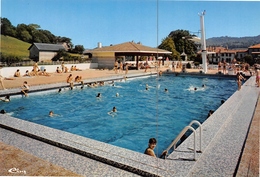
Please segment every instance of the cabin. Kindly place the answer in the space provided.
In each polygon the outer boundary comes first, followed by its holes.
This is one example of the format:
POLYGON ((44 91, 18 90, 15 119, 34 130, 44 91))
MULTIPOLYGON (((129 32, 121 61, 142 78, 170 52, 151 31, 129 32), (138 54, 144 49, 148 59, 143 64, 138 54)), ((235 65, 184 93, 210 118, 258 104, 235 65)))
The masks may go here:
POLYGON ((38 62, 45 61, 50 61, 57 55, 60 50, 64 50, 67 51, 68 49, 65 43, 63 44, 57 44, 39 43, 34 43, 28 48, 29 52, 29 58, 33 60, 38 62))

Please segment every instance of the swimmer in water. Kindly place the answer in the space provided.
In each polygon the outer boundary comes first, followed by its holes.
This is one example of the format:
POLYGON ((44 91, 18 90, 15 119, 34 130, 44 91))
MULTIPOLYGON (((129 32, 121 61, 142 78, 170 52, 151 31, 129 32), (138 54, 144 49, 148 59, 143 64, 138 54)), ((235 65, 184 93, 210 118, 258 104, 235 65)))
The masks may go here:
POLYGON ((6 95, 4 99, 0 99, 1 100, 4 102, 9 102, 10 100, 10 96, 8 95, 6 95))
POLYGON ((165 92, 168 92, 168 90, 169 89, 165 88, 165 92))
POLYGON ((53 111, 50 111, 49 114, 50 118, 51 117, 54 115, 53 111))
POLYGON ((146 89, 147 91, 149 87, 147 83, 146 85, 146 89))
POLYGON ((112 112, 117 112, 117 110, 115 106, 114 106, 112 110, 112 112))
POLYGON ((109 112, 107 113, 113 117, 117 115, 116 111, 117 113, 117 110, 115 106, 114 106, 112 110, 109 112))
POLYGON ((116 97, 119 97, 119 93, 116 93, 116 97))
POLYGON ((101 93, 98 93, 96 97, 99 98, 101 97, 101 93))
POLYGON ((195 86, 194 90, 196 91, 197 89, 195 86))
POLYGON ((0 112, 0 114, 6 114, 6 112, 3 108, 0 112))
POLYGON ((51 110, 49 113, 49 117, 58 116, 60 115, 57 114, 53 114, 55 113, 51 110))

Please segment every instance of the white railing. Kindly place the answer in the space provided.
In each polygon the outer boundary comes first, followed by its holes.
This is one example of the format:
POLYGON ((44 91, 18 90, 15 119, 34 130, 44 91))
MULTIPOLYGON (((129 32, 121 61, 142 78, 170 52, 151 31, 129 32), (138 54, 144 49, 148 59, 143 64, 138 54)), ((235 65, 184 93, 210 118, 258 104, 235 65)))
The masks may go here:
POLYGON ((194 150, 193 148, 194 154, 194 160, 196 160, 196 152, 202 152, 202 125, 196 120, 192 120, 194 121, 191 121, 189 125, 184 128, 175 139, 168 147, 166 150, 168 152, 173 146, 175 151, 176 145, 182 137, 188 130, 192 130, 194 135, 194 150), (192 127, 193 123, 194 125, 195 123, 199 125, 200 139, 200 144, 199 151, 196 150, 196 130, 192 127))

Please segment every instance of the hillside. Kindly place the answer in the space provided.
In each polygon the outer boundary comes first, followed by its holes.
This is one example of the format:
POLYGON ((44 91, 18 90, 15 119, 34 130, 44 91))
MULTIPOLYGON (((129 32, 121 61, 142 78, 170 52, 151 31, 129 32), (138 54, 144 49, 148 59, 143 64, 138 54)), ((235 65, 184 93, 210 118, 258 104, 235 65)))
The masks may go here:
POLYGON ((219 46, 228 47, 229 49, 242 48, 247 48, 255 44, 259 44, 260 42, 260 35, 252 37, 231 37, 225 36, 219 37, 215 37, 207 39, 206 42, 207 46, 219 46))
POLYGON ((26 42, 24 42, 15 38, 7 36, 1 35, 1 41, 0 46, 2 55, 7 55, 16 56, 24 58, 28 58, 29 57, 29 53, 28 48, 29 48, 31 44, 26 42))

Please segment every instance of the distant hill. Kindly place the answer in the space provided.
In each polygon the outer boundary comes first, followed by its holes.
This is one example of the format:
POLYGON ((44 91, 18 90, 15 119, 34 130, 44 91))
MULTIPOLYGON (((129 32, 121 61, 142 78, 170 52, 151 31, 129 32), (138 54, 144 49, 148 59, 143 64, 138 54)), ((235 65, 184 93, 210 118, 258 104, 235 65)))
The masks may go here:
POLYGON ((252 37, 231 37, 225 36, 219 37, 215 37, 207 39, 206 42, 207 46, 219 46, 228 47, 229 49, 242 48, 247 48, 255 44, 259 44, 260 42, 260 35, 252 37))
POLYGON ((12 37, 1 35, 1 40, 0 47, 2 55, 16 56, 19 57, 25 58, 29 58, 29 53, 28 48, 29 48, 31 44, 12 37))

